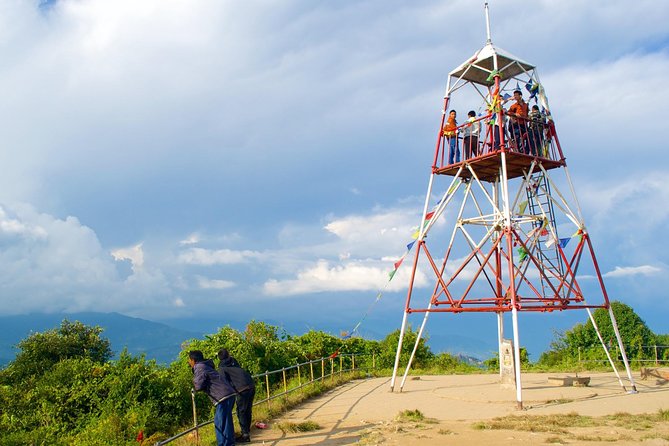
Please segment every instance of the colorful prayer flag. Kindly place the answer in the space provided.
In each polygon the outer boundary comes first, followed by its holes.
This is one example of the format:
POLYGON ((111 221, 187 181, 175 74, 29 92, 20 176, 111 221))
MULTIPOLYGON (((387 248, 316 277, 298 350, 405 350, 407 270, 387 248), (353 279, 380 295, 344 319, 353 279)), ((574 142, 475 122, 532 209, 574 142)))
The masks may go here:
POLYGON ((526 250, 523 246, 522 246, 518 248, 519 257, 519 261, 521 262, 526 258, 528 254, 526 250))
POLYGON ((526 201, 524 201, 520 203, 519 208, 519 213, 522 214, 523 214, 528 204, 528 202, 526 201))

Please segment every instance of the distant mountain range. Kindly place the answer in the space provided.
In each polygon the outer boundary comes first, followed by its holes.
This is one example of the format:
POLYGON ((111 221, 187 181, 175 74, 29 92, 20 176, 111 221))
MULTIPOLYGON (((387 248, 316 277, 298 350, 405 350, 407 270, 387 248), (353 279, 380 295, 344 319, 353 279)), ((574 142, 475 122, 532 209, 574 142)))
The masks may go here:
POLYGON ((115 313, 90 313, 56 314, 35 314, 12 316, 0 316, 0 368, 13 360, 17 352, 16 345, 32 333, 41 332, 59 327, 63 319, 78 321, 91 326, 99 326, 104 329, 102 336, 109 339, 113 351, 116 356, 125 348, 133 355, 145 354, 148 359, 154 359, 161 364, 168 364, 177 359, 182 343, 189 339, 202 337, 203 333, 188 331, 172 327, 168 325, 143 319, 130 317, 115 313))

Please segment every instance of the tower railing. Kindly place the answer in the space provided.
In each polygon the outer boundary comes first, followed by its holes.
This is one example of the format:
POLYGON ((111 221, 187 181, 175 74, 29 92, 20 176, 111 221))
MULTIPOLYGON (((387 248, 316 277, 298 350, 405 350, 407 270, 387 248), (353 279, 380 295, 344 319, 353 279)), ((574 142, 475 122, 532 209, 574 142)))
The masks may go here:
POLYGON ((459 161, 473 161, 495 154, 499 153, 503 150, 507 153, 514 153, 556 161, 562 161, 562 156, 553 123, 544 118, 536 119, 517 117, 503 112, 504 123, 501 134, 497 122, 497 114, 490 113, 458 125, 455 136, 445 136, 442 132, 438 146, 438 154, 435 158, 437 162, 436 169, 444 168, 448 166, 450 143, 450 138, 456 138, 456 149, 459 154, 459 161))

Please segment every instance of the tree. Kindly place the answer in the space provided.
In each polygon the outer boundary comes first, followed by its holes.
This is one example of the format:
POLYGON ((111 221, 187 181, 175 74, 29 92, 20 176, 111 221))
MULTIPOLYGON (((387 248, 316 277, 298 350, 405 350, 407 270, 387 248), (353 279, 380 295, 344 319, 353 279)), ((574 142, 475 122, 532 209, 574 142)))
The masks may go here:
POLYGON ((0 375, 0 382, 14 383, 30 377, 39 377, 59 362, 66 359, 87 359, 94 363, 101 364, 109 360, 112 354, 109 340, 100 336, 103 330, 100 326, 90 327, 78 321, 71 322, 64 318, 59 328, 46 331, 42 333, 35 333, 20 342, 17 346, 20 350, 16 357, 0 375))
MULTIPOLYGON (((393 367, 398 345, 400 330, 398 329, 389 334, 385 339, 380 342, 379 365, 380 368, 386 368, 393 367)), ((420 368, 425 367, 434 355, 426 343, 426 338, 421 338, 412 364, 412 368, 420 368)), ((405 330, 400 359, 400 364, 407 364, 416 341, 417 337, 417 332, 412 330, 410 326, 405 330)))
MULTIPOLYGON (((589 318, 585 323, 575 325, 572 329, 562 333, 557 333, 556 337, 551 346, 551 351, 542 354, 539 363, 543 365, 555 365, 556 361, 565 362, 572 362, 579 359, 606 359, 605 354, 591 320, 589 318)), ((643 359, 650 354, 644 351, 643 346, 653 345, 657 338, 641 318, 637 315, 631 307, 620 302, 611 302, 611 308, 615 317, 621 338, 628 357, 632 359, 643 359)), ((604 341, 609 347, 615 349, 617 345, 617 341, 608 310, 600 308, 593 312, 593 317, 604 341)))

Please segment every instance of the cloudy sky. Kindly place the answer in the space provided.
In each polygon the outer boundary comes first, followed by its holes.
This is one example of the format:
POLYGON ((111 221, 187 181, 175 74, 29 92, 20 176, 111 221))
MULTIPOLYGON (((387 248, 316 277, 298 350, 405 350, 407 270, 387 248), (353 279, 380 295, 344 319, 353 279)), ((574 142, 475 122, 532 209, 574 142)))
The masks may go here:
MULTIPOLYGON (((369 310, 420 219, 448 73, 486 43, 482 1, 364 1, 88 0, 26 1, 0 0, 0 136, 0 300, 2 313, 109 311, 208 329, 260 318, 300 332, 312 328, 339 333, 363 319, 362 334, 381 336, 400 326, 408 272, 402 267, 376 305, 369 310)), ((492 1, 492 35, 497 45, 536 65, 545 86, 572 177, 612 298, 631 304, 655 332, 668 333, 669 193, 666 132, 667 76, 669 69, 669 3, 650 1, 492 1)), ((485 338, 495 345, 495 318, 438 315, 427 328, 444 349, 459 336, 485 338)), ((585 320, 579 315, 527 319, 526 330, 541 326, 532 347, 536 353, 547 347, 553 332, 585 320)))

